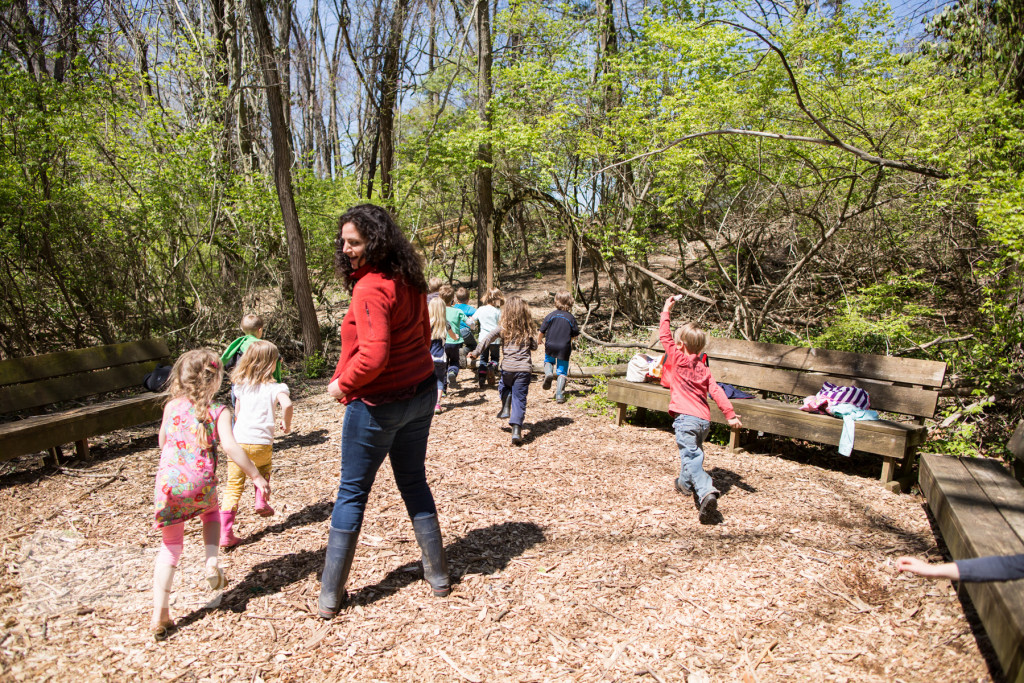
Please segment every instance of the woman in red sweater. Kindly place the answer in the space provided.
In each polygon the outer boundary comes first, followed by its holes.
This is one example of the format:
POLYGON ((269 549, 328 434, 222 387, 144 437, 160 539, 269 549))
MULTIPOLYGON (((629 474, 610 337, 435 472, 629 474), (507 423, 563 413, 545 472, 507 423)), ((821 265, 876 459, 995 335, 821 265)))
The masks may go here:
POLYGON ((437 597, 450 594, 449 574, 435 504, 426 477, 424 463, 436 392, 433 361, 430 354, 430 328, 425 296, 427 288, 419 257, 386 210, 368 203, 351 208, 340 218, 335 257, 336 272, 344 277, 353 297, 341 324, 342 354, 327 391, 344 405, 340 483, 332 515, 318 610, 320 617, 330 619, 338 613, 346 599, 345 584, 352 562, 368 496, 376 474, 385 457, 390 457, 391 466, 421 549, 424 576, 437 597))

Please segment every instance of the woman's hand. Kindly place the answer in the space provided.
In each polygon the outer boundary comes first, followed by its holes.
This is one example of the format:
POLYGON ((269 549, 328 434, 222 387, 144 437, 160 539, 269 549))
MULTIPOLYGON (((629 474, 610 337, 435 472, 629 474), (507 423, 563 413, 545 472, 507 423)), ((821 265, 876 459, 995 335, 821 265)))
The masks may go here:
POLYGON ((336 379, 329 384, 327 388, 327 393, 333 398, 337 400, 344 398, 344 393, 340 389, 339 384, 339 380, 336 379))

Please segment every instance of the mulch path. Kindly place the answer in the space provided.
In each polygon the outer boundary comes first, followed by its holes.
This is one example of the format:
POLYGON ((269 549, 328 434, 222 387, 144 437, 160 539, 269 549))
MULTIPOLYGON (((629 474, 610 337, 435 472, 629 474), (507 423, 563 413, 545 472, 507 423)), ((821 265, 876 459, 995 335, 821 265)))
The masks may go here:
POLYGON ((160 538, 150 527, 153 479, 159 455, 152 429, 113 434, 91 463, 73 462, 60 471, 27 457, 0 467, 0 680, 317 681, 704 681, 713 680, 944 681, 993 680, 987 641, 950 583, 896 575, 892 562, 899 554, 941 555, 921 497, 888 493, 876 479, 880 464, 813 452, 811 458, 708 447, 706 466, 723 492, 721 524, 699 525, 693 503, 672 490, 678 463, 672 434, 661 420, 615 428, 608 414, 588 413, 590 387, 572 383, 573 399, 559 406, 536 383, 531 387, 524 446, 510 446, 508 425, 494 418, 499 405, 494 388, 454 390, 432 430, 427 469, 441 516, 455 587, 448 599, 434 599, 420 576, 415 538, 386 464, 373 491, 349 583, 350 607, 329 623, 314 617, 327 530, 338 474, 342 409, 323 393, 324 382, 294 385, 296 431, 275 444, 272 519, 256 517, 247 491, 236 531, 247 542, 221 556, 231 585, 219 595, 203 590, 201 525, 190 522, 171 608, 180 628, 165 642, 155 643, 148 633, 153 560, 160 538))

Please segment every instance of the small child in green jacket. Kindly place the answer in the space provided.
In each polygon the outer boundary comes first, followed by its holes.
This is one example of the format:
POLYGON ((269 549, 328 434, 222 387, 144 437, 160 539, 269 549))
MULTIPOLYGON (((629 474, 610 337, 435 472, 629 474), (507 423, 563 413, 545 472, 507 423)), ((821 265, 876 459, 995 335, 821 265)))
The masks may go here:
MULTIPOLYGON (((261 317, 255 314, 246 314, 242 319, 240 327, 245 334, 231 342, 221 356, 221 361, 226 372, 233 368, 249 346, 255 341, 263 338, 264 323, 261 317)), ((283 375, 283 367, 279 359, 275 366, 273 377, 276 382, 280 382, 283 375)))

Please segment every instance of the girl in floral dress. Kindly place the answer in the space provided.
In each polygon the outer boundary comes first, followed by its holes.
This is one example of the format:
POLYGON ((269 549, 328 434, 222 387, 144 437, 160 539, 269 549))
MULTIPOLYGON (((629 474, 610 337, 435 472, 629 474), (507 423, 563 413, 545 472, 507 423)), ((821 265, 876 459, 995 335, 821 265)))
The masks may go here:
POLYGON ((174 625, 169 616, 169 597, 174 574, 183 549, 184 521, 198 516, 202 522, 206 561, 206 574, 211 590, 223 589, 228 584, 218 563, 220 520, 216 486, 217 444, 221 445, 231 460, 249 476, 258 490, 269 500, 270 490, 267 482, 237 443, 232 432, 230 411, 213 399, 222 382, 223 370, 219 357, 213 351, 203 349, 186 352, 178 359, 171 371, 168 395, 159 434, 161 457, 155 484, 155 528, 162 531, 162 545, 154 564, 154 608, 151 628, 155 638, 163 639, 174 625))

